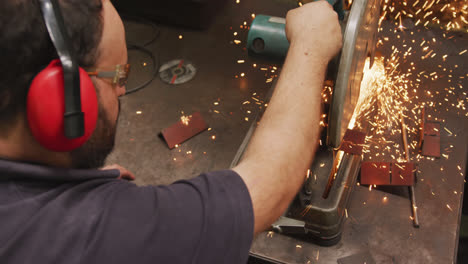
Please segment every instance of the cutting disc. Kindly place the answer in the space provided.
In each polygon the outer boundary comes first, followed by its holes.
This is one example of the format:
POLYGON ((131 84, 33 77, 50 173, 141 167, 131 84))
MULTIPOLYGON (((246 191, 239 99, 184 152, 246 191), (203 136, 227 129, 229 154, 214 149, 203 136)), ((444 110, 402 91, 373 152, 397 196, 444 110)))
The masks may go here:
POLYGON ((333 92, 329 117, 328 137, 327 138, 329 145, 335 147, 339 146, 350 121, 359 97, 360 85, 362 80, 365 61, 369 55, 373 59, 377 38, 378 21, 380 13, 380 0, 355 0, 352 5, 347 21, 343 36, 343 45, 339 61, 338 71, 333 92))
POLYGON ((190 62, 184 60, 176 59, 178 60, 173 60, 166 63, 159 68, 159 73, 161 80, 169 84, 180 84, 185 83, 189 81, 194 77, 196 73, 196 69, 194 65, 190 62))

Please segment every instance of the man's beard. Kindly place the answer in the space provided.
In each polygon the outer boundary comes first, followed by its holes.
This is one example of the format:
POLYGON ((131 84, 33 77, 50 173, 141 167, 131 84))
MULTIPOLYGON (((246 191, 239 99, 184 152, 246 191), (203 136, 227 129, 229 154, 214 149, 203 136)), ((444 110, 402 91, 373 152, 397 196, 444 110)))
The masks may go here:
MULTIPOLYGON (((98 168, 103 166, 107 157, 112 151, 114 147, 117 123, 117 120, 114 126, 105 111, 103 106, 100 103, 98 113, 98 118, 95 130, 89 139, 80 147, 71 152, 71 159, 73 168, 84 169, 98 168)), ((120 111, 120 100, 119 102, 119 113, 120 111)))

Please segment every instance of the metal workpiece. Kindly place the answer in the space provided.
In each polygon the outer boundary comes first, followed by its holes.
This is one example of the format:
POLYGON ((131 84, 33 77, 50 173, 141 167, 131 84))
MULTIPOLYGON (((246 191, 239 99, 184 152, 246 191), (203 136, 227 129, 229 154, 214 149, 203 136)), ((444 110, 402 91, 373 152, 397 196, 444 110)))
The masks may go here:
POLYGON ((411 206, 413 217, 413 226, 417 228, 419 228, 420 227, 418 214, 417 207, 416 199, 415 195, 415 191, 414 186, 408 186, 409 190, 411 202, 411 206))
POLYGON ((367 56, 373 58, 376 44, 377 29, 380 9, 380 0, 356 0, 353 3, 347 19, 343 37, 343 46, 340 56, 337 77, 334 86, 328 124, 329 124, 327 142, 330 146, 339 147, 342 139, 351 119, 358 100, 365 62, 367 56))
MULTIPOLYGON (((415 183, 414 181, 412 185, 408 187, 411 204, 411 208, 413 217, 413 226, 417 228, 419 228, 420 227, 418 214, 417 207, 415 192, 415 188, 414 187, 415 183)), ((403 115, 400 115, 401 124, 402 138, 406 162, 410 162, 409 150, 408 145, 407 128, 405 124, 404 117, 403 115)))

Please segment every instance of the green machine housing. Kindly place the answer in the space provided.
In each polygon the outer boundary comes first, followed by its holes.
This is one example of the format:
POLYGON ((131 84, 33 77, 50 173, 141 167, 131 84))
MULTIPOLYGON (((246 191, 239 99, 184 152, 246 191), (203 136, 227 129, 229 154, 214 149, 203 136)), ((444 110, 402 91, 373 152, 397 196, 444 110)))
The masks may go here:
MULTIPOLYGON (((289 47, 289 43, 286 37, 285 30, 285 18, 262 15, 257 15, 252 23, 248 34, 247 47, 249 54, 254 56, 256 55, 272 59, 285 59, 289 47)), ((327 0, 334 8, 334 10, 338 13, 340 20, 344 19, 343 1, 335 0, 327 0)))

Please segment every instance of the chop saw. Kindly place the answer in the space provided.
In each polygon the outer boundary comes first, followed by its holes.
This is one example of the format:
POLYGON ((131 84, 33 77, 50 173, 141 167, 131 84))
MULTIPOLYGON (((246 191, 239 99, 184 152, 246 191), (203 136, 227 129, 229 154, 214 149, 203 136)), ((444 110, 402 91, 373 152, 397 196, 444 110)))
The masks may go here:
MULTIPOLYGON (((328 0, 339 16, 343 34, 343 45, 340 53, 328 66, 327 80, 332 84, 331 102, 325 106, 325 111, 328 117, 328 121, 322 134, 322 142, 326 142, 319 147, 315 155, 315 159, 303 187, 282 217, 271 226, 273 230, 286 235, 297 236, 314 242, 321 245, 334 245, 341 239, 342 228, 347 214, 346 208, 353 188, 355 184, 361 160, 361 154, 358 146, 363 143, 365 135, 361 132, 348 130, 359 96, 361 82, 366 59, 370 56, 372 66, 377 38, 378 21, 380 13, 380 0, 356 0, 352 1, 336 0, 328 0)), ((257 15, 250 28, 247 43, 247 47, 250 55, 272 58, 285 58, 289 45, 285 33, 285 18, 257 15)), ((258 122, 254 122, 231 165, 233 167, 239 162, 258 122)))

